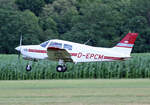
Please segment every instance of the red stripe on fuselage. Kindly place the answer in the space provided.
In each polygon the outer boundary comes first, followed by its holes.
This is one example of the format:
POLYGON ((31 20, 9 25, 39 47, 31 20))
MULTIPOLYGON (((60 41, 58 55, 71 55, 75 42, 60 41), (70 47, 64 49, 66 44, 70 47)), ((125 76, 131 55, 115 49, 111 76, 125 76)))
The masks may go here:
POLYGON ((42 50, 32 49, 28 49, 28 52, 32 52, 39 53, 47 53, 47 51, 46 50, 42 50))
POLYGON ((77 53, 70 53, 71 56, 77 56, 77 53))
POLYGON ((124 60, 125 58, 116 57, 112 57, 104 56, 104 59, 115 60, 124 60))

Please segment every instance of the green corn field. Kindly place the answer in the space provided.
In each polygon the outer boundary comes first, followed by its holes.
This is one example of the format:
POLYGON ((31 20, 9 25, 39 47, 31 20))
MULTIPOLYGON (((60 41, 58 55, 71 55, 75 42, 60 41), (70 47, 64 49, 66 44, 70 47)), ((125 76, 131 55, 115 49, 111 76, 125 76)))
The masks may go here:
POLYGON ((58 73, 56 70, 57 62, 55 62, 47 60, 42 60, 38 62, 34 62, 32 65, 32 71, 28 72, 25 69, 25 67, 28 62, 28 61, 21 59, 19 61, 17 55, 0 55, 0 80, 28 80, 47 79, 90 79, 107 78, 105 79, 112 78, 116 79, 121 78, 150 78, 150 53, 143 53, 141 54, 132 54, 132 58, 126 61, 105 62, 87 63, 81 63, 75 64, 71 63, 67 63, 68 70, 66 72, 62 73, 58 73))

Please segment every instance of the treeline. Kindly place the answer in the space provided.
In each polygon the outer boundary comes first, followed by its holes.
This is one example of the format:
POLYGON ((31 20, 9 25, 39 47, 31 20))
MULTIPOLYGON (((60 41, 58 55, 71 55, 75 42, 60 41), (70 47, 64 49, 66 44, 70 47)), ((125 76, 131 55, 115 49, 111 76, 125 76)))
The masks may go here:
POLYGON ((122 37, 129 32, 135 32, 139 33, 139 35, 134 48, 134 52, 150 52, 150 0, 0 0, 0 53, 16 53, 14 48, 19 45, 19 37, 22 33, 23 39, 23 44, 38 44, 44 41, 56 38, 58 39, 62 39, 76 42, 83 43, 90 39, 89 45, 98 46, 111 47, 115 45, 122 37))

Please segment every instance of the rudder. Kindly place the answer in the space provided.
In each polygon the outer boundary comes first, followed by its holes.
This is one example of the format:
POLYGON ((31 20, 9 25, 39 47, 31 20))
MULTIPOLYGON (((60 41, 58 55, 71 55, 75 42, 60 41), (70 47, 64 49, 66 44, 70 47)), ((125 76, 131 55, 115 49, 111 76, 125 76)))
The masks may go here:
POLYGON ((111 49, 115 49, 113 50, 117 51, 121 53, 125 53, 124 54, 130 55, 131 52, 134 45, 134 43, 138 35, 138 33, 128 33, 116 46, 111 49))

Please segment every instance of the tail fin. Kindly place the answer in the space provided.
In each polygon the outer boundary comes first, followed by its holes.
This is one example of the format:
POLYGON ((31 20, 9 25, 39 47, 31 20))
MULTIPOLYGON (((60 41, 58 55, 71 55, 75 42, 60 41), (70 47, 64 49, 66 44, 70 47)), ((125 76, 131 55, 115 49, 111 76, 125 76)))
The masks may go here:
POLYGON ((128 33, 116 46, 112 48, 114 50, 118 52, 123 53, 127 55, 131 55, 130 54, 134 45, 134 43, 136 39, 136 38, 138 35, 138 33, 128 33))

